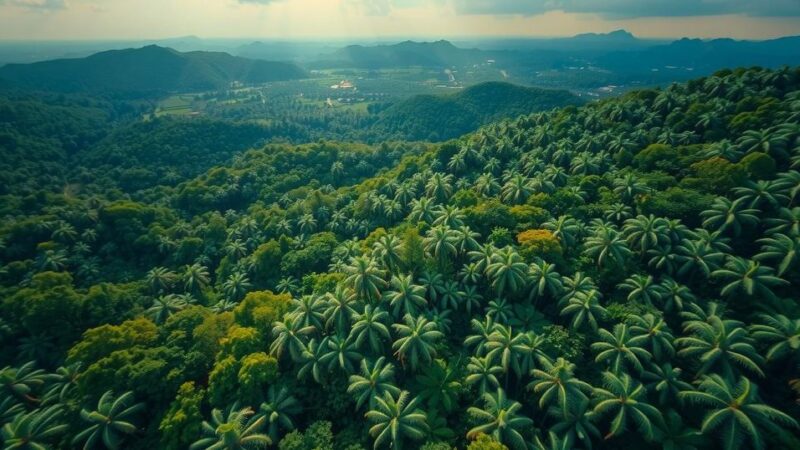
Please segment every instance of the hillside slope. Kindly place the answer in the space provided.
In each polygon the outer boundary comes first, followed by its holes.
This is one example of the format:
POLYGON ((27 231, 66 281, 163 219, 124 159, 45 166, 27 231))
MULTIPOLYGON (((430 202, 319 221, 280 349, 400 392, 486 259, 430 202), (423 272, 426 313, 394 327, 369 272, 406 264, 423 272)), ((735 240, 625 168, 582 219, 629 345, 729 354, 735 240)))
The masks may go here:
POLYGON ((582 103, 580 99, 566 91, 550 90, 526 87, 500 82, 489 82, 473 86, 451 95, 418 95, 398 103, 382 112, 376 126, 380 130, 391 134, 397 133, 410 140, 444 140, 459 136, 476 129, 484 124, 504 118, 508 118, 568 105, 576 105, 582 103))
POLYGON ((197 91, 222 88, 234 81, 253 83, 302 78, 306 75, 302 69, 290 63, 246 59, 219 52, 194 52, 182 53, 168 48, 152 45, 136 49, 114 50, 95 54, 85 58, 51 60, 32 64, 10 64, 0 68, 0 80, 15 86, 61 92, 105 92, 141 95, 151 93, 179 91, 197 91))

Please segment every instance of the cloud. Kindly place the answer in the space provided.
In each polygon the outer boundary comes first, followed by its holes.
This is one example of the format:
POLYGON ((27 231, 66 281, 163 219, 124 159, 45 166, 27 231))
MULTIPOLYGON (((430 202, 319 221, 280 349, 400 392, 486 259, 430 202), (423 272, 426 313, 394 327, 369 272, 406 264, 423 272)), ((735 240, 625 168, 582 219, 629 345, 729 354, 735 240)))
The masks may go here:
POLYGON ((796 0, 452 0, 456 12, 463 14, 519 15, 536 15, 558 10, 570 13, 594 13, 610 18, 671 17, 706 16, 710 15, 739 14, 751 16, 800 16, 800 1, 796 0))
POLYGON ((49 11, 64 9, 67 7, 66 0, 0 0, 0 6, 5 5, 9 5, 32 10, 49 11))

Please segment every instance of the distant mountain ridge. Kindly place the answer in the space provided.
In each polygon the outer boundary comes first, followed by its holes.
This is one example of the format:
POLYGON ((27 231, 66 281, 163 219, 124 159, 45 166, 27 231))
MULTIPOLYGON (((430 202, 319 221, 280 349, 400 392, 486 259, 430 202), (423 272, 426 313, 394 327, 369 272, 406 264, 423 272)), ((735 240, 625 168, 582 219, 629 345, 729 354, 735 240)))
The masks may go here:
POLYGON ((418 95, 400 102, 381 112, 375 127, 390 133, 399 134, 408 140, 444 140, 460 136, 490 122, 563 106, 581 104, 582 100, 567 91, 526 87, 503 82, 487 82, 472 86, 454 94, 446 95, 418 95))
POLYGON ((352 45, 340 49, 329 55, 324 55, 316 65, 323 65, 369 69, 374 69, 390 67, 408 67, 412 66, 435 67, 445 67, 477 63, 487 58, 485 52, 475 49, 464 49, 457 47, 447 40, 440 40, 433 42, 422 42, 406 41, 395 44, 374 46, 352 45))
POLYGON ((141 48, 108 51, 97 53, 85 58, 61 59, 28 64, 9 64, 0 68, 0 80, 15 86, 60 92, 109 92, 142 95, 153 93, 197 91, 222 88, 234 81, 253 83, 303 78, 307 74, 295 64, 247 59, 220 52, 207 52, 199 51, 183 53, 164 47, 150 45, 141 48))

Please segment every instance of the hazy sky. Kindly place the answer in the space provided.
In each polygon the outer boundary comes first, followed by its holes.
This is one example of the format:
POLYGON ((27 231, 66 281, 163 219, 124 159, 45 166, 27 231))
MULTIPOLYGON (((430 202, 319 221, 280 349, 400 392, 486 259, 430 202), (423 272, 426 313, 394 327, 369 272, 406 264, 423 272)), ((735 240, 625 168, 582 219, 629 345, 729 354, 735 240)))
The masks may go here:
POLYGON ((623 27, 641 37, 712 37, 763 38, 800 34, 800 0, 0 0, 0 39, 84 39, 103 38, 146 39, 193 35, 204 37, 320 38, 325 37, 381 38, 398 37, 421 38, 496 36, 563 36, 586 32, 606 32, 623 27))

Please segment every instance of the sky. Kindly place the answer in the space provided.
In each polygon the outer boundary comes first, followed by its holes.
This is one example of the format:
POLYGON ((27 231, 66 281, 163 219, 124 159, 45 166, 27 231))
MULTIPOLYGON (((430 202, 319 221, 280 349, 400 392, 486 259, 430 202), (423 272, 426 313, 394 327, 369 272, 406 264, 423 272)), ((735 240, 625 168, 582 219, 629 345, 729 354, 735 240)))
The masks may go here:
POLYGON ((430 39, 435 38, 523 36, 537 37, 566 36, 587 32, 606 32, 623 28, 640 37, 662 38, 695 37, 730 37, 746 39, 762 39, 788 35, 800 35, 800 0, 0 0, 0 40, 155 39, 191 35, 207 38, 357 39, 406 38, 430 39))

